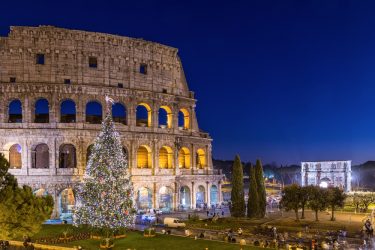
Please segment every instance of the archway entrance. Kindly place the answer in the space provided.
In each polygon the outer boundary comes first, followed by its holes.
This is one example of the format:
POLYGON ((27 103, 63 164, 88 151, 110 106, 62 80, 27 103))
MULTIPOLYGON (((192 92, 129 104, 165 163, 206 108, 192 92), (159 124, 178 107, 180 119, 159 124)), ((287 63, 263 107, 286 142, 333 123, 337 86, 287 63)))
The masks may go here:
POLYGON ((164 212, 170 212, 173 208, 173 192, 171 188, 169 187, 164 186, 160 188, 159 193, 159 209, 163 211, 164 212))
POLYGON ((143 187, 139 189, 137 193, 137 206, 138 210, 144 210, 151 209, 152 207, 152 193, 150 189, 148 188, 143 187))
POLYGON ((75 204, 75 197, 72 189, 71 188, 67 188, 62 191, 60 195, 60 218, 63 219, 70 219, 72 218, 72 214, 75 204))
POLYGON ((181 209, 186 209, 190 208, 191 204, 190 191, 189 187, 185 186, 184 186, 180 188, 180 201, 179 201, 181 209))
POLYGON ((198 208, 202 208, 204 207, 205 199, 205 188, 201 185, 200 185, 197 190, 196 195, 196 207, 198 208))
POLYGON ((216 185, 212 185, 210 191, 210 199, 211 205, 214 205, 218 204, 218 190, 216 185))

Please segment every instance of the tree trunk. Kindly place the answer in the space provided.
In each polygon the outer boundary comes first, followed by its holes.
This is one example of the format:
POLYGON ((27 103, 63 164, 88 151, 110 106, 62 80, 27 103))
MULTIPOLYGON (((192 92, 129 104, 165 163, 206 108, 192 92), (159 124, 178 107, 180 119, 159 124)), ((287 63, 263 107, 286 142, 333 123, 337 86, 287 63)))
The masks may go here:
POLYGON ((331 221, 335 221, 334 212, 335 209, 334 208, 336 207, 332 206, 331 207, 331 221))
POLYGON ((295 210, 296 220, 297 221, 299 221, 298 210, 299 209, 295 210))
POLYGON ((319 221, 318 218, 318 210, 315 210, 315 221, 319 221))
POLYGON ((303 204, 302 209, 301 219, 305 219, 304 212, 305 207, 303 204))

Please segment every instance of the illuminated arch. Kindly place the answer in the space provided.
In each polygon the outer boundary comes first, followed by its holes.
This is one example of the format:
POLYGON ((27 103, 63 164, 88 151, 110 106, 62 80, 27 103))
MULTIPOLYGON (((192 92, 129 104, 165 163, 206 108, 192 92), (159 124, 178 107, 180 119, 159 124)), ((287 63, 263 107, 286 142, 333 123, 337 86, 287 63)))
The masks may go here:
POLYGON ((139 147, 137 151, 137 168, 152 168, 152 162, 151 149, 147 146, 143 145, 139 147))
POLYGON ((159 167, 162 168, 170 169, 173 168, 173 151, 170 147, 166 146, 164 146, 160 149, 159 154, 159 167))
POLYGON ((102 105, 97 101, 91 101, 86 104, 86 121, 87 123, 96 124, 100 124, 102 121, 102 105))
POLYGON ((205 202, 205 190, 204 186, 200 185, 199 185, 196 192, 196 207, 203 207, 205 202))
POLYGON ((200 149, 197 150, 196 158, 197 158, 196 160, 197 168, 202 169, 206 167, 207 165, 206 159, 206 155, 204 150, 200 148, 200 149))
POLYGON ((8 112, 8 122, 11 123, 22 123, 22 104, 20 100, 16 99, 17 100, 14 100, 9 103, 8 112))
POLYGON ((173 192, 172 188, 165 186, 164 186, 159 189, 159 209, 163 211, 164 212, 168 212, 172 210, 173 208, 173 192))
POLYGON ((21 169, 22 167, 22 156, 21 158, 22 149, 20 145, 18 144, 13 144, 9 149, 9 160, 10 168, 15 169, 21 169))
POLYGON ((70 188, 66 188, 68 189, 64 189, 60 194, 59 204, 60 209, 60 213, 63 217, 67 218, 71 217, 72 214, 74 209, 75 203, 75 196, 73 190, 70 188))
POLYGON ((47 99, 43 98, 36 100, 34 110, 35 110, 34 117, 34 122, 37 123, 49 123, 49 103, 47 99))
POLYGON ((152 111, 150 106, 146 103, 139 103, 136 109, 136 125, 144 127, 144 126, 151 127, 152 123, 152 111))
POLYGON ((188 169, 191 167, 190 158, 190 152, 188 148, 184 147, 182 147, 179 151, 178 156, 179 168, 183 168, 188 169))
POLYGON ((152 208, 152 192, 149 188, 145 187, 141 187, 137 192, 137 200, 136 198, 137 208, 140 209, 148 209, 152 208))
POLYGON ((179 204, 180 202, 180 207, 183 209, 187 209, 191 207, 191 199, 190 188, 188 186, 184 186, 180 188, 180 199, 179 204))
POLYGON ((112 106, 112 118, 114 122, 120 123, 126 125, 126 108, 123 104, 119 103, 114 103, 112 106))
POLYGON ((76 105, 74 101, 69 99, 68 99, 61 102, 60 109, 60 122, 63 123, 72 123, 76 122, 76 105))
POLYGON ((159 127, 173 128, 172 127, 172 121, 173 116, 171 108, 167 106, 161 106, 159 109, 159 127))
POLYGON ((216 185, 212 185, 210 189, 210 201, 212 205, 216 205, 218 202, 218 189, 216 185))
POLYGON ((180 129, 182 129, 186 130, 190 128, 190 116, 189 112, 186 108, 182 108, 179 110, 178 119, 178 125, 180 129))

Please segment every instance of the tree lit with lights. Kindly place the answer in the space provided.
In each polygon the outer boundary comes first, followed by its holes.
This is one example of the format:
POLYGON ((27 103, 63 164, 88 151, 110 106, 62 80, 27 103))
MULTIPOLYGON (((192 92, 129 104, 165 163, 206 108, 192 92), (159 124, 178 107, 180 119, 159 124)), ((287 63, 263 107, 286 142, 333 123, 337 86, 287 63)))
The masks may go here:
POLYGON ((97 229, 107 229, 111 231, 121 228, 127 228, 134 223, 134 217, 135 213, 133 197, 133 189, 128 170, 128 165, 123 153, 119 135, 116 131, 109 110, 107 110, 106 116, 102 124, 102 131, 96 139, 93 149, 89 159, 83 181, 79 187, 77 193, 78 199, 73 218, 74 225, 87 225, 97 229))

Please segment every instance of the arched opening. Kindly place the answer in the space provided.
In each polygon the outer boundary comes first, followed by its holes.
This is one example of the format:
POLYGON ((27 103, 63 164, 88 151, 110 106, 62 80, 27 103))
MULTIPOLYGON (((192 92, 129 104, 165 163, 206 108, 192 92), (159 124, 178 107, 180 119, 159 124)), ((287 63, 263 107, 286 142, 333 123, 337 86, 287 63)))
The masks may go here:
POLYGON ((146 127, 151 127, 152 119, 152 112, 151 108, 148 104, 144 103, 141 103, 137 106, 136 111, 136 124, 137 126, 146 127))
POLYGON ((125 106, 120 103, 114 103, 112 106, 112 118, 114 122, 120 123, 126 125, 126 110, 125 106))
POLYGON ((186 186, 184 186, 180 188, 180 201, 179 201, 181 209, 186 209, 190 208, 191 204, 190 188, 186 186))
POLYGON ((100 124, 102 121, 102 106, 99 102, 95 101, 91 101, 86 104, 86 122, 92 124, 100 124))
POLYGON ((86 166, 89 160, 93 150, 94 144, 92 144, 88 146, 86 153, 86 166))
POLYGON ((159 154, 159 167, 161 168, 165 168, 169 169, 173 168, 173 152, 171 148, 167 146, 164 146, 160 149, 159 154))
POLYGON ((182 147, 179 151, 178 159, 179 161, 179 168, 189 169, 191 165, 190 162, 190 152, 188 148, 184 147, 182 147))
POLYGON ((144 210, 151 209, 152 207, 152 192, 149 188, 143 187, 139 189, 137 193, 137 206, 138 210, 144 210))
POLYGON ((202 208, 204 207, 205 199, 205 188, 201 185, 199 185, 196 194, 196 207, 198 208, 202 208))
POLYGON ((196 158, 197 164, 197 168, 202 169, 204 169, 206 166, 206 158, 205 151, 202 149, 198 149, 197 152, 196 156, 197 160, 196 158))
POLYGON ((72 123, 76 122, 76 105, 74 101, 70 100, 66 100, 62 102, 60 106, 60 122, 63 123, 72 123))
POLYGON ((21 169, 22 167, 22 160, 21 153, 22 149, 20 145, 18 144, 13 144, 9 149, 9 160, 10 168, 15 169, 21 169))
POLYGON ((183 108, 179 110, 178 119, 178 123, 179 129, 183 129, 186 130, 190 128, 190 118, 189 111, 187 109, 183 108))
POLYGON ((151 151, 147 146, 140 146, 137 151, 137 168, 152 168, 151 151))
POLYGON ((38 197, 42 197, 48 195, 47 191, 44 189, 42 188, 34 191, 34 195, 38 197))
POLYGON ((76 158, 76 151, 75 147, 71 144, 64 144, 60 146, 59 153, 59 168, 76 168, 77 161, 76 158))
POLYGON ((211 205, 215 205, 218 204, 218 189, 216 185, 212 185, 210 189, 210 199, 211 205))
POLYGON ((71 188, 67 188, 62 191, 60 195, 60 215, 62 219, 67 219, 71 218, 75 204, 75 198, 73 190, 71 188))
POLYGON ((167 106, 161 106, 159 110, 159 114, 158 118, 159 122, 159 127, 162 128, 172 128, 172 110, 167 106))
POLYGON ((173 208, 173 192, 171 188, 169 187, 164 186, 160 188, 159 193, 159 209, 163 211, 164 212, 170 212, 173 208))
POLYGON ((49 149, 47 144, 40 144, 36 146, 32 152, 32 168, 49 168, 49 149))
POLYGON ((43 98, 41 99, 39 99, 35 104, 35 117, 34 122, 37 123, 49 123, 49 104, 47 100, 43 98))
POLYGON ((11 123, 22 123, 22 104, 20 100, 14 100, 10 102, 8 112, 8 122, 11 123))
POLYGON ((332 186, 331 180, 327 177, 323 178, 320 180, 319 186, 322 188, 327 188, 332 186))

